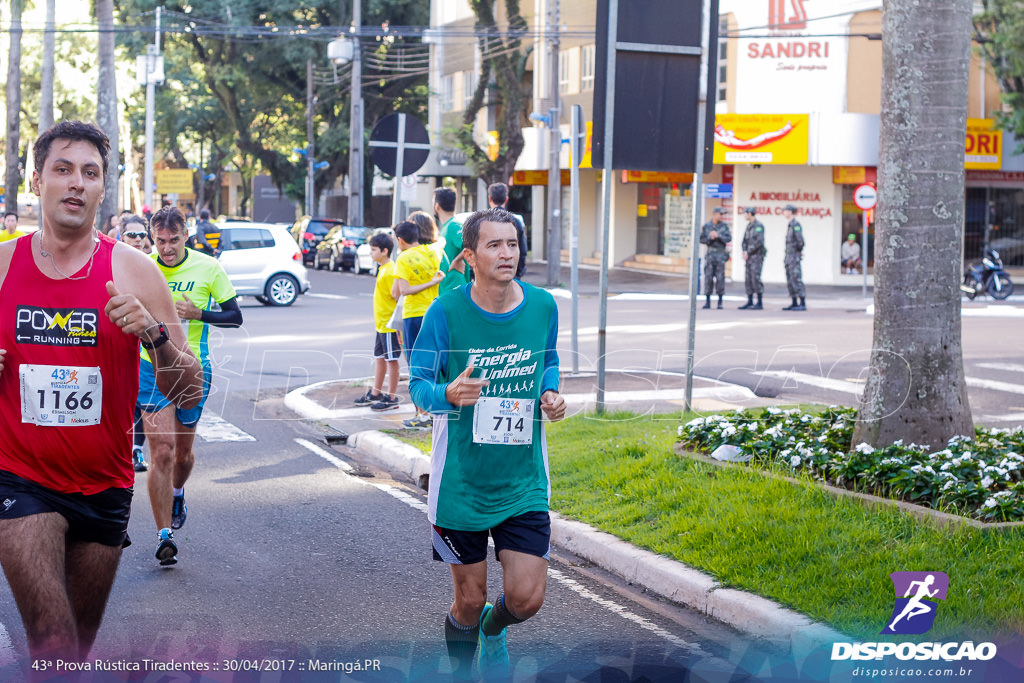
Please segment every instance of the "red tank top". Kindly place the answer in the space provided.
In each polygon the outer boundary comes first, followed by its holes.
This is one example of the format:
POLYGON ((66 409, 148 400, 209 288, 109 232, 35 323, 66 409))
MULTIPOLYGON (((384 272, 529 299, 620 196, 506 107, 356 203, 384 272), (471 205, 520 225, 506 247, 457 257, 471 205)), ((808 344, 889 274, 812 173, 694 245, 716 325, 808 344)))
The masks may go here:
MULTIPOLYGON (((137 337, 123 333, 103 312, 109 297, 104 284, 112 279, 112 252, 116 241, 102 234, 89 277, 81 279, 51 279, 40 272, 33 259, 33 237, 18 239, 6 279, 0 287, 0 348, 8 350, 0 380, 0 469, 63 493, 95 494, 109 488, 130 488, 135 481, 131 460, 133 412, 138 392, 139 346, 137 337)), ((73 278, 90 273, 87 263, 73 278)))

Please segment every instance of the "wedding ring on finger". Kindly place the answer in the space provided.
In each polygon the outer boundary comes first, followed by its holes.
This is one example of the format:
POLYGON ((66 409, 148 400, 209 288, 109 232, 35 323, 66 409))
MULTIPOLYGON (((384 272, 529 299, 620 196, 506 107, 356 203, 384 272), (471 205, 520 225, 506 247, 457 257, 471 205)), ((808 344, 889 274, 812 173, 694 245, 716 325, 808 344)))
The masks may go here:
POLYGON ((124 316, 122 318, 122 327, 126 327, 128 323, 127 318, 128 317, 124 316))

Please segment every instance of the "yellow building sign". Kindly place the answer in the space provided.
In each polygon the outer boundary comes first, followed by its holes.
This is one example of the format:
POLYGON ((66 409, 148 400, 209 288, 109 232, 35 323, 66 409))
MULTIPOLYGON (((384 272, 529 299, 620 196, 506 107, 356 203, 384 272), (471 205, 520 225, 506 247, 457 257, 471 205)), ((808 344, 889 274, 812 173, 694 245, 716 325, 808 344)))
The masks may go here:
POLYGON ((976 119, 968 118, 967 123, 967 132, 965 146, 965 169, 975 169, 1000 170, 1002 165, 1002 131, 996 128, 994 119, 976 119))
POLYGON ((160 194, 192 194, 193 190, 193 180, 194 172, 189 169, 155 169, 155 179, 157 190, 160 194))
POLYGON ((738 163, 804 165, 808 160, 809 138, 809 114, 724 114, 716 116, 714 155, 714 164, 733 164, 738 163))

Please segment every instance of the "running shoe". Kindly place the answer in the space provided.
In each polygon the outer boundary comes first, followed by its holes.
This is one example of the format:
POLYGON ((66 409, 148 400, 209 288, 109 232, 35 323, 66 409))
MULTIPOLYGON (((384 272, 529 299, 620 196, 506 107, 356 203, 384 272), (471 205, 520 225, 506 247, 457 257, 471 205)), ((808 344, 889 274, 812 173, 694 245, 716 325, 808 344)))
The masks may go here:
MULTIPOLYGON (((510 663, 507 647, 506 630, 504 629, 496 636, 486 636, 481 626, 479 633, 479 649, 477 655, 477 662, 480 675, 486 679, 503 679, 508 677, 510 672, 510 663)), ((494 608, 492 604, 487 602, 481 614, 480 621, 482 627, 485 616, 494 608)))
POLYGON ((381 393, 374 395, 372 390, 368 390, 365 394, 354 400, 355 405, 364 406, 371 405, 386 397, 381 393))
POLYGON ((393 398, 387 395, 382 395, 380 399, 371 405, 371 410, 376 412, 385 411, 397 408, 400 401, 397 396, 393 397, 393 398))
POLYGON ((184 495, 182 495, 173 497, 172 509, 172 518, 171 529, 180 529, 185 523, 187 516, 187 507, 184 500, 184 495))
POLYGON ((403 425, 407 428, 412 429, 430 429, 432 426, 432 418, 429 416, 415 416, 412 418, 407 419, 403 421, 403 425))
POLYGON ((144 472, 148 471, 148 466, 144 459, 142 447, 133 447, 133 466, 135 472, 144 472))
POLYGON ((156 557, 159 561, 161 566, 169 566, 177 563, 177 547, 173 540, 173 534, 170 529, 164 528, 159 533, 160 543, 155 554, 156 557))

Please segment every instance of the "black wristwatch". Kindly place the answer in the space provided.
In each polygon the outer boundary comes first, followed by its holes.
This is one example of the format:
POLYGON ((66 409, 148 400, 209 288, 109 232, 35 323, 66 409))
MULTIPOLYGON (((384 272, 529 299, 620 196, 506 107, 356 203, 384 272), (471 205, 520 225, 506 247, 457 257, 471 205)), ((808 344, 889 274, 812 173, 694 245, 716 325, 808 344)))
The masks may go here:
POLYGON ((157 324, 159 332, 159 336, 153 340, 149 342, 140 339, 141 346, 148 350, 155 350, 168 341, 169 338, 165 327, 163 323, 158 322, 157 324))

